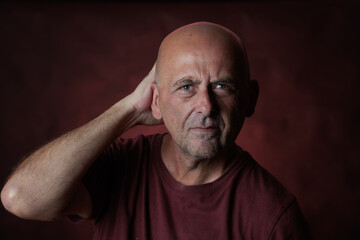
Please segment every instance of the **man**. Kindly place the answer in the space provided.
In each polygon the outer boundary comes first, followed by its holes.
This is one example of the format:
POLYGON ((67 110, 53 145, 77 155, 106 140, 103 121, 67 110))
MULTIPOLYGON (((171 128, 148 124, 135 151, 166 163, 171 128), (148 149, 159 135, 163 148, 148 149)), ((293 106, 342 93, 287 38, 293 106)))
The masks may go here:
POLYGON ((121 100, 97 118, 83 126, 64 135, 44 146, 27 158, 14 172, 2 190, 1 196, 3 204, 9 211, 22 218, 48 221, 67 216, 74 221, 81 219, 96 219, 94 239, 309 239, 308 229, 294 196, 289 193, 268 173, 253 160, 250 155, 234 143, 245 119, 253 114, 258 94, 258 86, 256 80, 250 80, 246 53, 242 42, 234 33, 223 27, 209 22, 198 22, 175 30, 164 39, 160 47, 156 64, 132 94, 121 100), (123 132, 138 124, 153 125, 164 123, 169 133, 126 139, 118 138, 123 132))

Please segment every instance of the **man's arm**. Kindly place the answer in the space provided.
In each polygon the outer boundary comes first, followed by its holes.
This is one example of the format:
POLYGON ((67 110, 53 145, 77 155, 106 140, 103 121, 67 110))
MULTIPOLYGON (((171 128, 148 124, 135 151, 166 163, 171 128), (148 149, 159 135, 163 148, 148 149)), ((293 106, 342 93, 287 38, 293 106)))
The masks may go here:
POLYGON ((138 86, 133 93, 118 102, 94 120, 48 143, 32 154, 21 163, 10 177, 1 192, 1 200, 6 209, 12 213, 22 218, 29 219, 49 221, 57 219, 67 215, 75 215, 88 219, 92 213, 92 204, 89 194, 81 182, 83 177, 89 168, 102 151, 118 137, 128 129, 138 124, 153 125, 161 123, 152 117, 151 110, 151 104, 153 91, 152 84, 155 79, 155 66, 138 86))

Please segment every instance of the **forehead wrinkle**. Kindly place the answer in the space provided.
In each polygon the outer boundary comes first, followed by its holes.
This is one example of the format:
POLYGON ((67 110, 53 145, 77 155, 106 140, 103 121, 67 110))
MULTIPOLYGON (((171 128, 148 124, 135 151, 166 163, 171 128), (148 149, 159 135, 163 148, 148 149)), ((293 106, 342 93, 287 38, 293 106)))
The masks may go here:
MULTIPOLYGON (((169 67, 173 69, 174 65, 169 65, 171 60, 177 57, 185 57, 186 53, 192 53, 200 57, 200 56, 217 52, 223 52, 233 63, 234 69, 236 72, 236 79, 241 81, 250 80, 248 66, 247 56, 245 48, 241 39, 233 32, 217 24, 207 23, 202 22, 200 23, 190 24, 175 30, 165 37, 160 46, 158 53, 156 74, 158 83, 167 80, 159 76, 163 71, 167 72, 169 67)), ((203 71, 198 72, 203 76, 203 71)))

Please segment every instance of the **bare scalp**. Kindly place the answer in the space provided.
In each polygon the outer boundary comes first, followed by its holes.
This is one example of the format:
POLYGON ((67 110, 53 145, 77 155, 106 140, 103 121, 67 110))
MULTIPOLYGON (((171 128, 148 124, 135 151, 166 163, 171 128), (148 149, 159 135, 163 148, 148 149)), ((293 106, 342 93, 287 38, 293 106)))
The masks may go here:
POLYGON ((243 42, 238 35, 226 28, 220 25, 208 22, 196 22, 179 28, 169 34, 162 42, 158 51, 156 73, 156 81, 159 88, 161 85, 161 77, 162 69, 171 58, 177 55, 178 52, 194 49, 207 49, 204 51, 208 51, 211 49, 218 51, 225 51, 229 56, 229 58, 233 58, 235 63, 237 66, 236 68, 242 80, 250 81, 250 78, 248 61, 245 48, 243 42))

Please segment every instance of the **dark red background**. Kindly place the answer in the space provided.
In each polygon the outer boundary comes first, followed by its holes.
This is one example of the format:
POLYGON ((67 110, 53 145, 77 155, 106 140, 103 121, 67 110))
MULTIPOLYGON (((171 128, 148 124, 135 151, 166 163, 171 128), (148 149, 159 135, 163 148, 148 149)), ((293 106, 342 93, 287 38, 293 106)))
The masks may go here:
MULTIPOLYGON (((223 25, 243 36, 248 52, 252 77, 258 79, 260 86, 260 95, 255 115, 247 120, 237 142, 252 154, 258 162, 271 172, 292 192, 296 195, 316 239, 360 239, 359 206, 360 201, 359 180, 359 137, 360 131, 359 60, 359 5, 354 3, 333 3, 309 1, 305 3, 257 2, 247 3, 186 3, 118 4, 114 3, 0 4, 0 108, 1 112, 0 139, 0 181, 4 182, 14 165, 26 155, 51 139, 90 120, 132 91, 153 65, 160 42, 169 32, 182 25, 201 20, 212 21, 223 25)), ((87 222, 76 225, 63 221, 47 223, 22 220, 10 214, 0 207, 0 239, 90 239, 93 223, 87 222)), ((162 127, 154 129, 139 127, 125 135, 132 136, 140 132, 147 133, 162 131, 162 127)))

